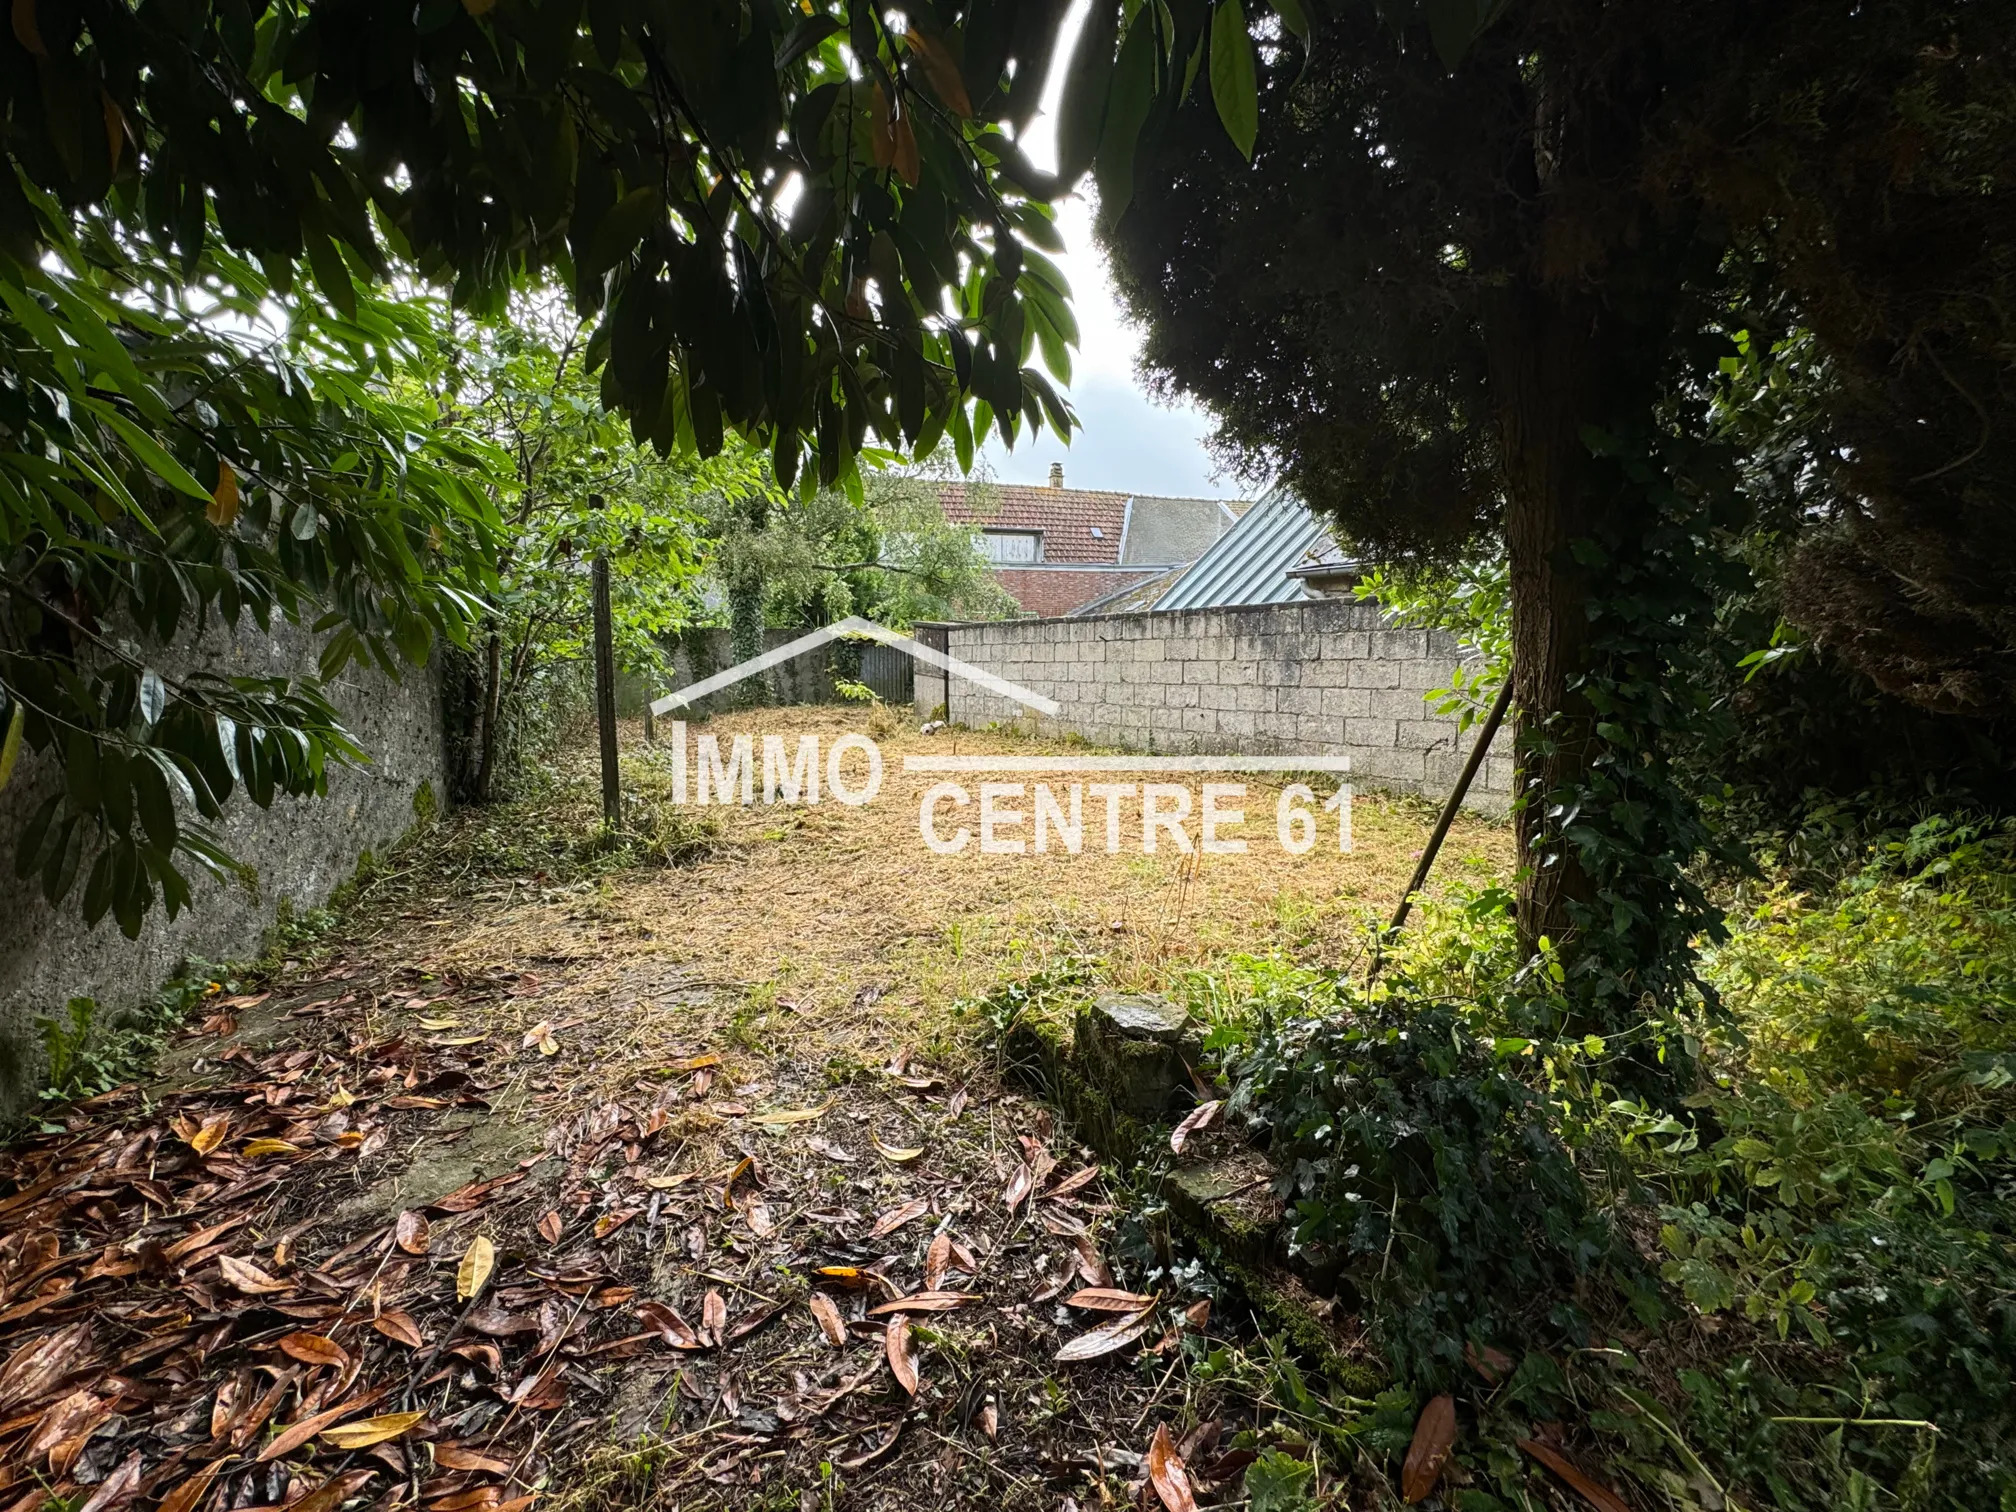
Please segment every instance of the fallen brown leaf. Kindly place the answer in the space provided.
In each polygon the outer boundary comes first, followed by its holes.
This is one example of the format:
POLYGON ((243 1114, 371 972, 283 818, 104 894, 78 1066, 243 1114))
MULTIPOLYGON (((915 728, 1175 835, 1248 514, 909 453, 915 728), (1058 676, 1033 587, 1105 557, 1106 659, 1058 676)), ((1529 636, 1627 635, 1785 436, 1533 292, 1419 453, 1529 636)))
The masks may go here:
POLYGON ((928 1292, 940 1289, 953 1261, 952 1242, 949 1233, 941 1232, 934 1237, 928 1249, 923 1269, 924 1287, 928 1292))
POLYGON ((856 1471, 870 1467, 886 1457, 895 1446, 901 1435, 905 1419, 899 1418, 888 1430, 878 1443, 861 1453, 838 1461, 838 1468, 848 1471, 856 1471))
POLYGON ((398 1247, 406 1253, 419 1256, 428 1254, 430 1241, 430 1225, 424 1214, 416 1210, 406 1210, 399 1214, 395 1224, 395 1241, 398 1247))
POLYGON ((1197 1505, 1182 1458, 1171 1439, 1166 1423, 1159 1424, 1144 1463, 1149 1480, 1167 1512, 1197 1512, 1197 1505))
POLYGON ((717 1288, 709 1288, 702 1301, 702 1337, 718 1346, 726 1342, 725 1334, 727 1315, 725 1299, 717 1288))
POLYGON ((557 1209, 548 1211, 539 1221, 537 1227, 539 1234, 551 1245, 558 1245, 564 1231, 564 1221, 557 1209))
POLYGON ((458 1264, 456 1272, 456 1300, 465 1300, 475 1296, 489 1278, 495 1264, 495 1250, 493 1242, 486 1236, 478 1234, 471 1242, 458 1264))
POLYGON ((277 1279, 253 1263, 227 1255, 219 1255, 218 1260, 219 1271, 226 1283, 242 1293, 260 1295, 292 1290, 292 1283, 277 1279))
POLYGON ((827 1294, 815 1291, 810 1296, 808 1304, 815 1321, 828 1343, 836 1347, 844 1346, 847 1338, 845 1325, 838 1306, 827 1294))
POLYGON ((1132 1313, 1154 1305, 1158 1297, 1102 1287, 1087 1287, 1064 1299, 1065 1305, 1085 1310, 1132 1313))
POLYGON ((433 1447, 434 1461, 443 1468, 456 1471, 477 1472, 501 1475, 508 1474, 511 1467, 508 1461, 488 1455, 462 1445, 440 1444, 433 1447))
POLYGON ((949 1311, 981 1298, 979 1294, 938 1290, 920 1292, 885 1303, 869 1309, 870 1316, 900 1313, 949 1311))
POLYGON ((916 1362, 911 1346, 911 1328, 907 1318, 899 1314, 890 1318, 885 1334, 885 1348, 892 1372, 907 1393, 914 1397, 918 1391, 919 1381, 916 1362))
POLYGON ((378 1474, 376 1468, 362 1467, 331 1476, 299 1501, 289 1504, 288 1512, 332 1512, 378 1474))
POLYGON ((678 1312, 666 1304, 655 1301, 647 1301, 638 1305, 637 1314, 642 1323, 659 1334, 665 1342, 678 1349, 697 1350, 706 1347, 702 1338, 678 1312))
POLYGON ((1422 1501, 1432 1493, 1452 1451, 1457 1429, 1453 1398, 1446 1393, 1432 1399, 1422 1410, 1403 1464, 1402 1479, 1403 1500, 1410 1504, 1422 1501))
POLYGON ((886 1159, 897 1164, 908 1164, 920 1158, 924 1152, 923 1147, 911 1148, 896 1147, 884 1142, 877 1137, 871 1136, 871 1141, 876 1151, 886 1159))
POLYGON ((373 1329, 388 1338, 416 1349, 423 1347, 423 1341, 414 1319, 406 1312, 399 1310, 386 1310, 371 1321, 373 1329))
POLYGON ((297 1331, 281 1337, 277 1346, 290 1357, 310 1365, 340 1368, 348 1365, 350 1357, 347 1352, 329 1338, 306 1331, 297 1331))
POLYGON ((134 1499, 139 1490, 142 1466, 142 1453, 135 1448, 98 1486, 92 1495, 83 1503, 77 1512, 110 1512, 134 1499))
POLYGON ((222 1458, 213 1461, 179 1483, 163 1497, 157 1512, 193 1512, 200 1505, 226 1463, 222 1458))
POLYGON ((1124 1315, 1069 1341, 1055 1354, 1054 1359, 1060 1362, 1084 1361, 1115 1352, 1138 1340, 1150 1325, 1154 1309, 1147 1308, 1135 1314, 1124 1315))
POLYGON ((1629 1508, 1617 1495, 1593 1480, 1557 1450, 1537 1440, 1522 1439, 1517 1441, 1519 1447, 1536 1459, 1579 1494, 1596 1512, 1630 1512, 1629 1508))
POLYGON ((46 1398, 84 1360, 92 1335, 90 1321, 84 1320, 22 1345, 0 1368, 0 1412, 32 1405, 46 1398))
POLYGON ((1216 1118, 1223 1106, 1222 1100, 1212 1100, 1200 1104, 1172 1129, 1169 1142, 1172 1153, 1181 1155, 1188 1140, 1192 1135, 1208 1127, 1216 1118))
POLYGON ((880 1216, 870 1232, 871 1237, 883 1236, 929 1213, 929 1201, 917 1197, 889 1210, 880 1216))
POLYGON ((382 1415, 322 1430, 320 1436, 339 1448, 349 1450, 365 1448, 401 1437, 422 1422, 426 1415, 423 1410, 382 1415))
MULTIPOLYGON (((383 1393, 373 1393, 335 1406, 291 1424, 260 1450, 255 1462, 265 1463, 287 1455, 327 1428, 371 1405, 383 1393)), ((256 1434, 265 1417, 255 1408, 251 1418, 250 1431, 256 1434)), ((248 1440, 239 1436, 246 1434, 247 1424, 239 1424, 234 1426, 234 1441, 242 1444, 248 1440)))

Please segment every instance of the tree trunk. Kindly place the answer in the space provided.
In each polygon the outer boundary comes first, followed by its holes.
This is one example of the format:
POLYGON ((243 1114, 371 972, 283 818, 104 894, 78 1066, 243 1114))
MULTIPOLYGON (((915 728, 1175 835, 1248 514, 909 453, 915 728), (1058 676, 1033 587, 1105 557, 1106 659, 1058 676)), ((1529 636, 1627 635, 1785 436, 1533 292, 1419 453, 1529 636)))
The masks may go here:
MULTIPOLYGON (((730 617, 730 663, 739 665, 760 656, 764 649, 763 593, 760 581, 739 581, 730 586, 728 593, 730 617)), ((736 696, 738 702, 748 707, 768 702, 769 680, 768 675, 747 680, 738 686, 736 696)))
POLYGON ((498 729, 502 699, 501 634, 493 627, 486 644, 483 695, 478 736, 478 767, 473 791, 477 803, 491 802, 494 790, 493 777, 499 744, 498 729))
POLYGON ((1519 774, 1515 827, 1519 845, 1518 922, 1521 945, 1530 952, 1543 935, 1559 945, 1570 935, 1569 904, 1590 898, 1589 880, 1577 857, 1563 843, 1547 795, 1579 786, 1592 758, 1591 714, 1569 683, 1588 665, 1590 580, 1571 555, 1572 542, 1591 535, 1600 513, 1597 476, 1580 428, 1593 418, 1599 313, 1593 301, 1514 286, 1496 296, 1487 319, 1487 352, 1505 479, 1519 774))

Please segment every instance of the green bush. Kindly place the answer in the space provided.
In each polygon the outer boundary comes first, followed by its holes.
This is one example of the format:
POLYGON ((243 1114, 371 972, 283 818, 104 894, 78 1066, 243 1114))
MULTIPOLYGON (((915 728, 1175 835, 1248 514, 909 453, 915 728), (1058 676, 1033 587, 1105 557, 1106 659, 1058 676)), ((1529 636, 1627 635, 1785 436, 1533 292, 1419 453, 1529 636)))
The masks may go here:
POLYGON ((1505 1069, 1500 1056, 1447 1005, 1388 998, 1344 1011, 1266 1011, 1255 1025, 1250 1047, 1229 1061, 1238 1083, 1230 1105, 1264 1133, 1286 1182, 1296 1246, 1333 1251, 1368 1298, 1375 1338, 1398 1374, 1410 1384, 1444 1386, 1462 1374, 1465 1346, 1519 1347, 1542 1338, 1586 1340, 1588 1321, 1574 1300, 1580 1279, 1600 1262, 1629 1269, 1606 1216, 1596 1209, 1543 1100, 1505 1069))

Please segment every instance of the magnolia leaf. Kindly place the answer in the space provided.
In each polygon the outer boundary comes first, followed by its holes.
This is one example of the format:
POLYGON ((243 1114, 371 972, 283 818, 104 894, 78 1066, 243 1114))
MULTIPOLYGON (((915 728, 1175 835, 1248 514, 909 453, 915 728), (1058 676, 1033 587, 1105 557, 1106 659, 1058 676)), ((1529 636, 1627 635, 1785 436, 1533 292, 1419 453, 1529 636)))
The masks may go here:
POLYGON ((923 1147, 913 1148, 895 1147, 871 1136, 871 1141, 875 1149, 886 1159, 897 1164, 908 1164, 920 1158, 924 1152, 923 1147))
POLYGON ((1084 1310, 1133 1313, 1147 1307, 1152 1307, 1158 1299, 1156 1295, 1147 1295, 1101 1287, 1091 1287, 1079 1291, 1065 1299, 1065 1305, 1084 1310))
POLYGON ((1432 1399, 1422 1410, 1404 1461, 1402 1476, 1403 1499, 1410 1504, 1420 1502, 1432 1493, 1452 1451, 1457 1429, 1453 1398, 1446 1393, 1432 1399))
POLYGON ((1119 1317, 1111 1322, 1069 1341, 1055 1354, 1054 1359, 1060 1362, 1075 1362, 1097 1358, 1117 1351, 1138 1340, 1150 1325, 1154 1308, 1145 1308, 1139 1312, 1119 1317))
POLYGON ((929 1213, 929 1203, 926 1199, 918 1198, 908 1201, 882 1214, 871 1230, 871 1237, 881 1237, 929 1213))
POLYGON ((323 1429, 320 1436, 336 1447, 347 1450, 363 1449, 401 1437, 423 1422, 426 1415, 423 1409, 383 1415, 323 1429))
POLYGON ((893 1374, 908 1394, 915 1397, 919 1386, 917 1366, 911 1345, 911 1328, 907 1318, 899 1314, 890 1318, 885 1335, 885 1349, 893 1374))
POLYGON ((831 1099, 815 1108, 768 1110, 751 1115, 751 1122, 768 1126, 782 1126, 815 1120, 822 1116, 831 1106, 831 1099))
POLYGON ((1213 1100, 1201 1103, 1172 1130, 1169 1143, 1172 1153, 1181 1155, 1189 1138, 1212 1124, 1223 1106, 1222 1100, 1213 1100))
POLYGON ((458 1264, 456 1274, 457 1300, 465 1300, 475 1296, 489 1278, 495 1263, 495 1250, 492 1241, 486 1236, 478 1234, 472 1241, 458 1264))
POLYGON ((1178 1452, 1170 1436, 1167 1425, 1160 1423, 1143 1464, 1150 1482, 1167 1512, 1197 1512, 1197 1505, 1182 1456, 1178 1452))
POLYGON ((208 519, 215 526, 228 529, 235 521, 240 511, 241 497, 237 475, 228 460, 220 458, 218 482, 210 497, 210 502, 205 512, 208 519))
POLYGON ((931 1292, 940 1289, 953 1261, 953 1249, 950 1234, 942 1232, 934 1237, 928 1249, 923 1268, 924 1289, 931 1292))
POLYGON ((1244 157, 1252 160, 1258 125, 1257 81, 1252 43, 1239 0, 1219 0, 1211 22, 1209 72, 1213 100, 1223 126, 1244 157))
POLYGON ((947 1291, 923 1291, 882 1304, 869 1310, 869 1316, 916 1312, 941 1312, 953 1310, 969 1302, 981 1299, 979 1294, 947 1291))
POLYGON ((241 1292, 253 1295, 268 1294, 292 1290, 291 1283, 279 1280, 252 1263, 221 1254, 218 1258, 219 1270, 226 1283, 241 1292))
POLYGON ((1630 1508, 1621 1498, 1592 1479, 1564 1455, 1550 1446, 1537 1440, 1521 1439, 1517 1441, 1518 1447, 1536 1459, 1579 1494, 1597 1512, 1630 1512, 1630 1508))
POLYGON ((827 1342, 835 1347, 845 1346, 847 1336, 844 1322, 839 1307, 829 1296, 822 1292, 812 1292, 808 1304, 815 1321, 827 1342))
POLYGON ((415 1321, 408 1313, 400 1310, 386 1310, 373 1319, 371 1325, 374 1330, 386 1337, 415 1349, 422 1348, 423 1340, 415 1321))

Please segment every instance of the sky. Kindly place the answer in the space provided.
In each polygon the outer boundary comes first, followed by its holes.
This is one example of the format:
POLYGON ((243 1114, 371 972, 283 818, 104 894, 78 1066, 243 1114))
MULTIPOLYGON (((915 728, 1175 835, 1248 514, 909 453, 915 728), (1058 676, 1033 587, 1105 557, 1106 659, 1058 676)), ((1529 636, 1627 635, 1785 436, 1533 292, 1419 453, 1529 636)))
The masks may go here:
MULTIPOLYGON (((1181 497, 1242 498, 1254 495, 1230 476, 1221 476, 1204 443, 1212 428, 1208 417, 1193 405, 1166 407, 1151 399, 1134 371, 1143 344, 1140 332, 1124 319, 1092 231, 1092 207, 1081 193, 1059 206, 1059 228, 1067 249, 1054 259, 1070 283, 1082 342, 1073 357, 1073 380, 1065 393, 1083 426, 1066 445, 1047 428, 1033 438, 1027 430, 1012 453, 991 433, 983 455, 997 483, 1045 484, 1052 462, 1063 462, 1066 486, 1181 497)), ((1033 121, 1023 147, 1037 167, 1052 168, 1055 162, 1054 110, 1062 87, 1062 73, 1087 8, 1081 0, 1066 15, 1055 66, 1046 87, 1042 111, 1033 121)))

